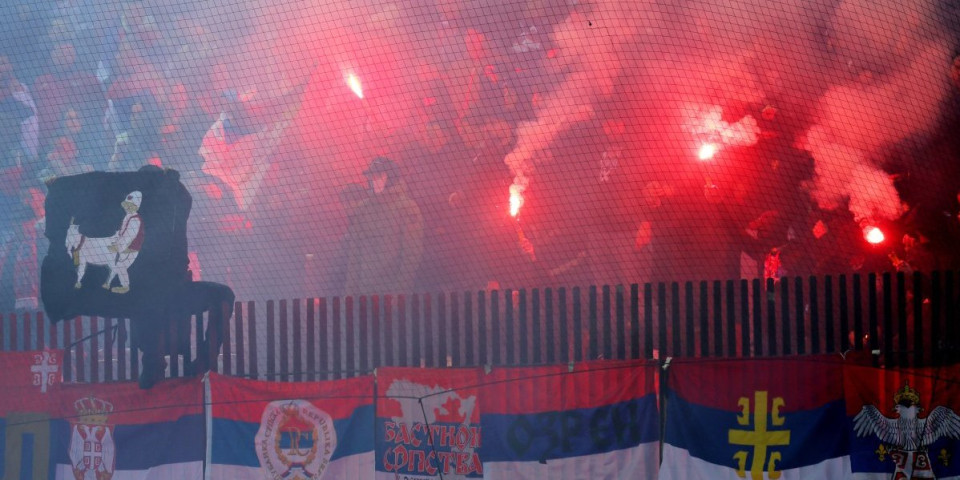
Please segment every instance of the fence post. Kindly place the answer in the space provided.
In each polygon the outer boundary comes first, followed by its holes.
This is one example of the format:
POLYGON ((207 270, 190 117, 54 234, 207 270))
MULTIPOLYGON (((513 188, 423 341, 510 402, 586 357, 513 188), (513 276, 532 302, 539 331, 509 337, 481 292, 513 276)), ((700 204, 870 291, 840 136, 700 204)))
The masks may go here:
POLYGON ((912 284, 913 302, 914 351, 916 352, 915 359, 916 366, 927 366, 930 362, 930 354, 933 346, 925 345, 924 338, 924 326, 925 328, 924 313, 925 298, 924 291, 924 276, 919 272, 914 272, 912 284))
MULTIPOLYGON (((317 352, 318 357, 317 370, 319 374, 319 379, 330 379, 329 373, 331 369, 329 360, 332 354, 333 346, 338 337, 334 336, 330 330, 330 320, 328 315, 327 302, 327 298, 323 297, 318 299, 318 335, 317 342, 321 347, 319 352, 317 352)), ((333 302, 338 303, 339 299, 335 297, 333 302)))
MULTIPOLYGON (((820 340, 820 314, 819 294, 817 277, 811 276, 809 280, 810 329, 811 347, 811 353, 816 354, 821 353, 820 340)), ((827 351, 830 353, 835 353, 832 348, 832 331, 830 331, 831 339, 827 342, 822 342, 831 344, 831 348, 827 351)))
MULTIPOLYGON (((303 339, 302 330, 304 318, 301 315, 301 299, 294 299, 292 302, 292 336, 293 350, 292 355, 293 365, 293 381, 298 382, 303 381, 302 349, 303 351, 302 342, 303 339)), ((309 298, 307 302, 312 302, 309 298)))
POLYGON ((305 320, 306 334, 306 370, 307 374, 306 378, 310 381, 316 381, 316 345, 318 341, 315 322, 317 318, 316 311, 317 298, 308 298, 306 301, 306 316, 305 320))
POLYGON ((560 346, 563 348, 560 352, 560 359, 564 362, 569 362, 572 358, 570 349, 569 336, 570 328, 569 330, 566 288, 562 287, 558 289, 558 305, 560 318, 559 329, 560 346))
POLYGON ((359 363, 354 372, 351 372, 350 376, 356 376, 358 371, 364 373, 370 370, 369 365, 370 342, 371 338, 369 324, 369 317, 368 308, 369 302, 372 297, 363 295, 358 298, 358 304, 359 315, 357 320, 358 332, 357 346, 359 363))
POLYGON ((588 360, 593 360, 598 358, 600 354, 599 349, 599 341, 600 331, 598 309, 598 292, 596 286, 590 286, 588 292, 588 317, 589 345, 588 360))
POLYGON ((530 320, 532 347, 532 358, 534 363, 539 363, 543 362, 543 353, 542 348, 543 336, 541 333, 541 316, 540 293, 539 289, 535 288, 531 292, 531 316, 530 320))
POLYGON ((572 331, 574 348, 573 355, 573 361, 576 362, 582 361, 583 357, 583 352, 582 335, 583 331, 582 326, 582 315, 581 292, 580 287, 574 287, 572 293, 573 323, 573 327, 572 331))
POLYGON ((684 283, 684 307, 685 329, 684 327, 685 349, 682 355, 691 358, 696 357, 696 328, 694 322, 694 311, 693 284, 690 280, 684 283))
POLYGON ((249 347, 249 368, 248 370, 252 378, 259 378, 259 372, 257 330, 257 319, 255 302, 249 300, 248 304, 247 327, 247 344, 249 347))

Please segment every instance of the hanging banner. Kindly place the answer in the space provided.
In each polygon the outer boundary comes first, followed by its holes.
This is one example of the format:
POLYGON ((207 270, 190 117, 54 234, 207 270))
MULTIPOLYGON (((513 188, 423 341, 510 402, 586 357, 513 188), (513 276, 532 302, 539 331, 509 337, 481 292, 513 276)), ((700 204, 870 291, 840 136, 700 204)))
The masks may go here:
POLYGON ((373 423, 373 377, 369 376, 343 380, 302 383, 271 382, 234 378, 211 373, 209 377, 212 420, 211 438, 210 478, 227 480, 296 478, 301 479, 335 478, 370 479, 374 476, 373 423))
POLYGON ((790 359, 765 359, 690 361, 676 361, 669 367, 663 457, 660 480, 768 479, 848 478, 850 469, 849 444, 843 386, 843 364, 831 357, 798 357, 790 359))
POLYGON ((52 456, 57 480, 146 479, 203 479, 204 438, 203 385, 198 379, 171 379, 160 383, 150 390, 141 390, 135 382, 74 385, 62 385, 59 390, 59 412, 53 424, 53 441, 52 456))
POLYGON ((62 377, 62 350, 45 350, 41 351, 0 352, 0 383, 3 387, 0 402, 0 477, 17 479, 24 478, 51 479, 51 440, 53 433, 51 419, 57 417, 59 405, 59 389, 62 377))
POLYGON ((956 479, 960 478, 960 366, 911 370, 907 369, 890 370, 861 366, 847 365, 844 370, 847 413, 851 426, 851 466, 855 479, 956 479))
POLYGON ((50 241, 49 250, 43 260, 41 271, 41 295, 48 317, 54 321, 85 315, 121 318, 133 318, 166 308, 177 289, 186 282, 188 261, 186 228, 191 206, 191 197, 180 181, 177 171, 145 166, 138 172, 114 173, 95 172, 56 179, 50 184, 45 206, 46 216, 46 236, 50 241))
POLYGON ((483 478, 484 472, 480 454, 483 437, 481 428, 477 388, 484 373, 479 369, 446 369, 384 368, 377 371, 378 392, 376 436, 377 450, 377 479, 394 480, 398 478, 445 479, 483 478))
POLYGON ((571 370, 566 367, 549 367, 494 369, 478 389, 482 404, 483 445, 480 451, 486 479, 504 479, 656 478, 659 464, 659 419, 657 407, 657 369, 655 364, 640 362, 592 362, 578 365, 571 370))

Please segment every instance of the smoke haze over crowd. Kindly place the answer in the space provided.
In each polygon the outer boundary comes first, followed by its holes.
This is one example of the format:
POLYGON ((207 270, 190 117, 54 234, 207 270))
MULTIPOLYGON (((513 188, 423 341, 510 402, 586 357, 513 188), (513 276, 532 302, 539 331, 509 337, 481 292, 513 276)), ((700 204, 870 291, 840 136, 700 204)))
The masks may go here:
MULTIPOLYGON (((435 1, 305 1, 65 0, 49 8, 18 0, 3 8, 0 48, 40 111, 48 101, 36 79, 61 73, 50 54, 66 43, 77 51, 73 70, 97 78, 105 94, 101 102, 83 110, 84 132, 98 132, 107 146, 72 160, 79 170, 61 168, 60 113, 41 123, 36 156, 4 157, 2 203, 12 239, 26 221, 36 220, 23 192, 43 191, 43 180, 89 169, 135 169, 148 160, 179 171, 195 199, 189 229, 195 276, 232 285, 241 299, 350 294, 343 290, 343 239, 349 222, 351 186, 367 186, 362 173, 376 155, 396 160, 424 217, 424 258, 417 277, 417 290, 424 290, 763 277, 763 261, 773 248, 784 250, 782 270, 789 275, 901 268, 889 262, 891 252, 924 270, 958 265, 952 246, 959 239, 960 141, 956 139, 960 90, 950 79, 960 37, 956 5, 942 1, 677 0, 624 2, 611 0, 435 1), (121 103, 124 81, 136 92, 149 91, 156 104, 156 140, 137 164, 111 161, 119 131, 103 119, 121 103), (890 240, 873 248, 862 235, 866 226, 884 228, 890 240), (231 149, 230 158, 209 133, 218 120, 231 149), (515 218, 510 215, 510 187, 525 198, 515 218), (904 235, 918 242, 907 249, 904 235)), ((20 298, 13 291, 14 266, 25 253, 4 250, 0 297, 20 298)), ((90 138, 71 138, 81 152, 90 138)))

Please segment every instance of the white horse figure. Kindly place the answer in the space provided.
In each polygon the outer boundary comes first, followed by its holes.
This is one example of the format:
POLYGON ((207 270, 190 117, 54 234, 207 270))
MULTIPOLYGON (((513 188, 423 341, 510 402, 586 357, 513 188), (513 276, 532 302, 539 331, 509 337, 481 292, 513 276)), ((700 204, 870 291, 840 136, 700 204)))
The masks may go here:
POLYGON ((111 251, 111 247, 116 244, 116 236, 108 237, 88 237, 79 233, 79 226, 74 224, 71 219, 71 223, 68 228, 65 242, 67 253, 71 255, 77 268, 77 279, 74 288, 78 289, 82 287, 82 282, 88 264, 106 266, 110 271, 108 278, 102 287, 108 289, 113 280, 117 275, 115 267, 117 254, 115 246, 111 251))

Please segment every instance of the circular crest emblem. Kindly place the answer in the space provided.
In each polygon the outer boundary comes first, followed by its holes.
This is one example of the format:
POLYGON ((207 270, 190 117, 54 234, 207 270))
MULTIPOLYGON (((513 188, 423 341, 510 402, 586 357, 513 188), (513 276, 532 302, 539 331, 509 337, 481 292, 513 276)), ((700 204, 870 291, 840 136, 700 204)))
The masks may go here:
POLYGON ((333 421, 330 415, 305 400, 283 400, 272 402, 266 406, 262 415, 260 427, 255 438, 256 452, 262 469, 269 479, 310 480, 320 479, 328 466, 337 441, 333 421))

